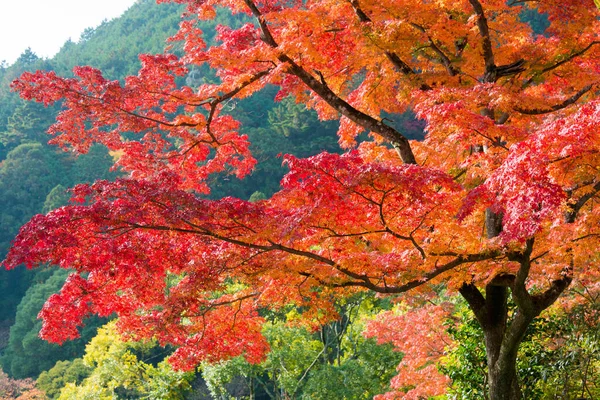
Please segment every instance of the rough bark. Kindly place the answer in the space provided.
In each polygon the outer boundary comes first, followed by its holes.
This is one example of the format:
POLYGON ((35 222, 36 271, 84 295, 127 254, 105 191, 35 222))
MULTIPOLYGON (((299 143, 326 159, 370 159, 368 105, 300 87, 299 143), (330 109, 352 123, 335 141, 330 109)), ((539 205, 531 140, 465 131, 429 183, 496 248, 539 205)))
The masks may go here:
POLYGON ((532 296, 525 288, 525 282, 529 271, 534 240, 532 239, 527 242, 525 249, 508 255, 509 259, 520 262, 520 268, 516 275, 500 275, 494 278, 485 288, 485 297, 474 284, 463 284, 460 290, 461 295, 465 298, 484 332, 488 372, 489 400, 519 400, 523 399, 516 368, 518 351, 520 345, 531 322, 544 310, 554 303, 559 296, 565 291, 572 279, 570 271, 566 271, 563 277, 552 282, 549 288, 543 292, 532 296), (508 306, 509 290, 516 305, 515 309, 510 316, 508 306))

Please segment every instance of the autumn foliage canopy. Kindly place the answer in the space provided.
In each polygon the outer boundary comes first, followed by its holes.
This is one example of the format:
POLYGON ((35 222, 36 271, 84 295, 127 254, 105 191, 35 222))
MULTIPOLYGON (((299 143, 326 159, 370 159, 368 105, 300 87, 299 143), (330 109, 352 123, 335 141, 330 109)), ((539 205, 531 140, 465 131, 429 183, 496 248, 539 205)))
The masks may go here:
MULTIPOLYGON (((84 316, 118 314, 120 329, 140 338, 153 337, 177 347, 172 363, 190 369, 201 361, 241 355, 257 363, 269 349, 261 333, 261 309, 276 309, 291 304, 302 308, 302 319, 309 324, 321 324, 336 318, 334 300, 364 290, 385 294, 430 294, 441 289, 462 294, 485 330, 495 289, 509 291, 517 307, 501 334, 523 338, 520 330, 574 285, 598 290, 600 158, 600 30, 599 13, 591 1, 419 0, 176 0, 188 5, 178 33, 172 39, 173 50, 183 49, 183 54, 141 55, 142 69, 122 82, 107 80, 93 67, 75 68, 73 78, 60 78, 52 72, 26 73, 12 84, 22 97, 50 104, 62 100, 63 110, 50 130, 54 143, 70 151, 84 152, 96 142, 121 155, 116 164, 128 176, 74 188, 72 205, 33 218, 21 231, 4 263, 9 268, 49 263, 74 270, 61 291, 49 299, 41 313, 44 338, 58 342, 75 337, 84 316), (238 199, 206 200, 208 176, 224 172, 244 178, 255 166, 247 137, 239 133, 240 124, 224 112, 223 104, 252 95, 269 84, 279 86, 278 98, 289 96, 317 111, 322 120, 340 120, 339 141, 345 154, 319 154, 303 160, 287 155, 281 159, 289 168, 278 193, 267 200, 252 203, 238 199), (196 20, 214 18, 217 6, 247 15, 247 23, 236 29, 218 26, 215 46, 206 47, 196 20), (420 141, 409 140, 385 117, 411 110, 426 123, 426 137, 420 141), (187 87, 175 83, 192 67, 204 64, 215 70, 221 83, 187 87), (550 26, 538 35, 519 16, 530 5, 547 15, 550 26)), ((391 314, 371 327, 372 334, 393 342, 399 337, 388 329, 440 323, 437 310, 416 312, 413 324, 391 314)), ((433 370, 423 394, 440 394, 447 380, 433 370)), ((423 374, 432 354, 405 359, 423 374)), ((505 356, 500 352, 488 346, 488 364, 505 356)))

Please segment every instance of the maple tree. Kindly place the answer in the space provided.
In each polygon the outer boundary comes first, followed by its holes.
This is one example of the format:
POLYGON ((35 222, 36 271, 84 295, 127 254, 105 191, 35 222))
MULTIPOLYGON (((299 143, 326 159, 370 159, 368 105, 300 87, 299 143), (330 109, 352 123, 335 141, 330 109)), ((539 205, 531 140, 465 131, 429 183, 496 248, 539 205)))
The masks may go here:
MULTIPOLYGON (((484 332, 491 400, 522 398, 515 366, 518 347, 530 323, 572 286, 581 285, 595 293, 598 289, 598 205, 600 154, 598 85, 600 70, 599 10, 582 0, 533 2, 462 0, 458 1, 368 0, 173 0, 188 5, 174 42, 182 43, 184 54, 141 55, 142 69, 122 83, 105 79, 99 71, 89 67, 74 68, 75 78, 62 78, 51 72, 24 73, 12 86, 24 97, 49 105, 62 100, 63 110, 50 130, 54 143, 76 152, 84 152, 97 142, 122 155, 116 163, 129 177, 77 186, 73 191, 74 204, 34 218, 23 227, 4 263, 8 267, 51 263, 75 270, 59 294, 50 297, 41 313, 44 338, 58 342, 77 336, 77 328, 86 314, 118 315, 121 330, 139 338, 150 337, 178 346, 171 363, 182 368, 242 354, 251 362, 259 362, 268 348, 263 336, 260 309, 297 305, 306 323, 321 324, 336 318, 333 300, 363 290, 386 294, 435 295, 441 286, 463 296, 484 332), (340 119, 339 142, 349 152, 339 155, 323 153, 306 159, 283 156, 289 169, 280 191, 269 199, 252 203, 237 199, 206 200, 208 175, 226 172, 243 178, 256 165, 238 122, 223 112, 223 104, 250 95, 268 85, 279 85, 278 99, 290 96, 318 112, 321 119, 340 119), (253 19, 239 28, 217 27, 216 45, 206 48, 196 21, 215 17, 215 7, 224 7, 253 19), (426 122, 427 137, 421 142, 409 140, 384 117, 411 109, 426 122), (189 67, 204 64, 215 70, 221 82, 192 88, 176 85, 189 67), (550 25, 541 36, 518 18, 522 8, 532 5, 547 15, 550 25), (371 139, 357 144, 357 136, 366 131, 371 139), (515 304, 514 311, 507 306, 509 296, 515 304)), ((403 376, 385 398, 426 396, 442 394, 448 379, 427 366, 439 355, 438 333, 407 341, 410 367, 428 381, 409 384, 403 376)), ((388 313, 372 334, 393 342, 406 329, 437 324, 447 310, 444 302, 434 309, 418 308, 402 317, 388 313)))

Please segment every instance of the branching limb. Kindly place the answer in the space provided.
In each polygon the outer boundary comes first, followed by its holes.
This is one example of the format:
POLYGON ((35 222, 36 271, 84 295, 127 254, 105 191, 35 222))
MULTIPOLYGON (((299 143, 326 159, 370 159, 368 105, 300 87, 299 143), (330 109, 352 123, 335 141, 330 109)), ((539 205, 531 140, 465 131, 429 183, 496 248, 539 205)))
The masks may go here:
MULTIPOLYGON (((322 279, 313 277, 321 284, 332 287, 362 287, 378 293, 393 294, 398 294, 406 292, 429 282, 441 274, 451 270, 463 264, 477 262, 495 258, 499 256, 499 252, 494 251, 483 253, 466 255, 462 255, 447 263, 442 265, 431 271, 401 285, 390 286, 386 285, 381 286, 373 283, 370 279, 363 275, 353 273, 343 268, 338 267, 337 270, 356 280, 353 281, 337 282, 328 282, 322 279)), ((305 277, 307 273, 301 273, 305 277)))
POLYGON ((437 267, 433 270, 401 285, 393 286, 381 286, 373 283, 367 275, 356 273, 340 265, 331 259, 315 253, 286 246, 269 240, 267 244, 260 244, 228 237, 194 224, 189 221, 183 221, 192 228, 175 227, 160 225, 145 225, 124 221, 116 221, 122 223, 125 229, 133 228, 140 229, 178 232, 205 236, 245 248, 260 250, 267 252, 272 251, 280 251, 306 258, 331 267, 354 280, 343 283, 320 281, 320 283, 337 287, 347 287, 352 286, 365 288, 380 293, 396 294, 403 293, 427 283, 442 274, 466 263, 472 263, 497 258, 502 254, 497 250, 465 255, 458 255, 455 259, 437 267))
POLYGON ((493 147, 499 147, 504 149, 508 151, 509 150, 505 143, 506 142, 503 142, 501 137, 492 138, 484 134, 478 130, 474 128, 471 128, 474 132, 488 140, 493 147))
POLYGON ((465 255, 461 255, 451 261, 436 268, 428 273, 424 274, 419 277, 404 284, 396 286, 387 286, 383 287, 379 286, 369 287, 367 288, 380 293, 403 293, 429 282, 438 276, 459 266, 464 264, 477 262, 494 259, 502 254, 498 251, 490 251, 481 253, 465 255))
MULTIPOLYGON (((232 90, 213 99, 208 103, 210 108, 208 117, 206 123, 206 132, 216 144, 220 144, 216 137, 214 135, 211 130, 211 125, 216 112, 219 105, 224 102, 232 98, 242 90, 270 73, 272 69, 268 69, 260 72, 254 75, 248 80, 232 90)), ((184 152, 184 154, 188 152, 193 148, 198 145, 199 142, 196 142, 189 148, 184 152)))
POLYGON ((477 16, 477 25, 482 41, 482 53, 484 62, 485 70, 483 78, 483 82, 488 83, 496 82, 499 78, 507 76, 512 76, 521 72, 524 71, 525 60, 520 59, 509 64, 498 66, 495 64, 495 60, 488 22, 482 5, 479 0, 468 0, 477 16))
MULTIPOLYGON (((408 139, 395 129, 372 117, 356 109, 340 97, 326 85, 303 68, 286 54, 279 54, 278 59, 289 66, 287 72, 288 73, 296 76, 330 106, 355 123, 370 131, 378 134, 388 141, 394 146, 404 163, 411 164, 416 164, 416 160, 408 139)), ((257 20, 260 26, 263 41, 271 47, 277 48, 278 44, 273 37, 265 20, 261 12, 251 0, 244 0, 245 4, 249 7, 253 15, 257 20)))

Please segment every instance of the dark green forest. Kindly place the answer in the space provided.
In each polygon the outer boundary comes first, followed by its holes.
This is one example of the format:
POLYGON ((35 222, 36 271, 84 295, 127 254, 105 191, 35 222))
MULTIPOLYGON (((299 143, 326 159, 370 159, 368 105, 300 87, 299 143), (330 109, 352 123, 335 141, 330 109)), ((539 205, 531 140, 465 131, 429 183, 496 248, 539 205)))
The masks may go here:
MULTIPOLYGON (((390 301, 363 294, 338 305, 340 320, 313 330, 293 324, 296 310, 267 315, 269 322, 264 333, 273 350, 261 365, 251 365, 241 358, 200 366, 196 374, 173 371, 165 360, 174 349, 161 347, 156 343, 127 342, 117 336, 113 320, 91 318, 81 333, 81 338, 61 346, 45 342, 37 337, 42 323, 36 317, 47 297, 59 290, 69 272, 49 265, 41 270, 0 270, 0 398, 99 399, 212 399, 244 398, 263 399, 367 399, 386 390, 403 355, 387 344, 379 345, 361 334, 365 321, 392 305, 390 301)), ((60 109, 24 101, 10 90, 10 82, 25 71, 52 70, 67 77, 75 65, 88 65, 101 69, 107 78, 118 80, 138 73, 138 53, 163 53, 166 39, 175 32, 180 22, 181 6, 174 4, 157 4, 152 0, 140 0, 120 17, 87 29, 77 41, 67 41, 53 58, 44 60, 27 48, 13 65, 0 64, 0 255, 3 259, 20 227, 36 214, 50 211, 69 203, 68 189, 77 184, 119 177, 119 170, 110 170, 114 157, 103 147, 93 146, 87 154, 78 157, 48 144, 49 137, 46 133, 60 109)), ((280 180, 285 172, 280 154, 288 152, 303 158, 323 151, 337 152, 337 122, 320 122, 314 112, 288 98, 274 102, 277 89, 273 87, 242 101, 227 103, 228 111, 242 123, 242 132, 249 135, 258 164, 252 175, 243 180, 224 174, 211 179, 212 197, 233 196, 252 201, 269 197, 278 190, 280 180)), ((585 380, 589 387, 600 390, 600 376, 590 373, 600 365, 600 334, 597 325, 589 320, 590 310, 581 310, 569 318, 559 313, 530 331, 523 350, 537 355, 535 365, 521 365, 521 375, 527 378, 527 398, 570 399, 585 380), (566 345, 556 349, 543 348, 539 343, 558 336, 566 345)), ((486 384, 480 368, 485 368, 485 356, 477 326, 465 324, 449 330, 453 338, 465 344, 456 352, 450 355, 444 372, 453 379, 452 399, 480 399, 486 384)), ((408 114, 388 116, 410 138, 423 137, 423 125, 408 114)), ((215 24, 234 26, 246 21, 223 12, 202 27, 208 43, 214 40, 215 24)), ((193 68, 181 82, 192 87, 217 79, 212 71, 193 68)), ((526 16, 540 33, 545 29, 543 16, 534 13, 526 16)), ((467 320, 458 312, 455 321, 467 320)), ((174 42, 172 52, 179 52, 174 42)))

